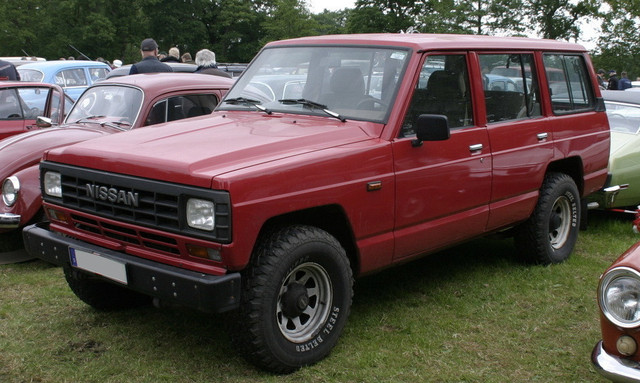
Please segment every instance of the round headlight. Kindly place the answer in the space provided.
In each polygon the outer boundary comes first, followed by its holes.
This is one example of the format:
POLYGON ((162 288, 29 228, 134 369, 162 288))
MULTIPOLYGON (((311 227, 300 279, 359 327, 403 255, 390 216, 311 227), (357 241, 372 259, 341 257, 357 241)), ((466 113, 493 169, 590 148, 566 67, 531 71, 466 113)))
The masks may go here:
POLYGON ((5 205, 9 207, 14 205, 16 203, 20 189, 20 184, 19 179, 15 176, 11 176, 4 180, 2 184, 2 198, 5 205))
POLYGON ((191 198, 187 201, 186 212, 186 217, 188 225, 192 228, 209 231, 213 231, 215 226, 215 210, 214 203, 211 201, 193 198, 191 198))
POLYGON ((640 272, 626 267, 619 267, 611 270, 605 274, 600 284, 598 296, 601 308, 605 316, 613 323, 618 326, 625 328, 630 328, 640 326, 640 272))

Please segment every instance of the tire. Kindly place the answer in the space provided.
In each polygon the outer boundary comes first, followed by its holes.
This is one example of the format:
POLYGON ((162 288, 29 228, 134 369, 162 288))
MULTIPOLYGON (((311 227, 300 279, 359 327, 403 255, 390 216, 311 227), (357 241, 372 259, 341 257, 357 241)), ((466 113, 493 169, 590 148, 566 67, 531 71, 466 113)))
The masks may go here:
POLYGON ((549 264, 560 263, 568 259, 575 245, 579 229, 581 204, 580 196, 574 180, 568 175, 561 173, 548 173, 542 186, 537 204, 532 215, 518 230, 515 238, 518 249, 525 261, 543 264, 549 264))
POLYGON ((336 344, 349 316, 353 293, 353 276, 345 251, 337 240, 325 231, 310 226, 292 226, 275 231, 263 239, 255 251, 252 264, 245 274, 243 297, 240 312, 240 328, 236 333, 243 356, 254 365, 274 373, 290 373, 303 366, 315 363, 327 356, 336 344))
POLYGON ((102 311, 112 311, 128 309, 148 305, 152 302, 150 297, 122 287, 96 278, 92 278, 85 274, 74 269, 70 266, 64 266, 64 273, 66 281, 73 292, 78 298, 95 309, 102 311))

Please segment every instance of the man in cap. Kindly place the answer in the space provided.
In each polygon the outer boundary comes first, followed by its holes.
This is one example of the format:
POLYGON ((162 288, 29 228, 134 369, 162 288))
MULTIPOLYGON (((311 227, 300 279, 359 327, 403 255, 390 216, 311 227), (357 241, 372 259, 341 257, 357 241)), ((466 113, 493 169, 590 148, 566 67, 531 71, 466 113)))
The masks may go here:
POLYGON ((168 65, 159 61, 157 57, 158 53, 158 46, 154 39, 148 38, 142 41, 140 50, 141 48, 142 61, 132 65, 129 74, 131 74, 161 72, 173 72, 172 68, 168 65))
POLYGON ((8 61, 0 60, 0 80, 4 80, 19 81, 20 79, 19 73, 17 71, 15 65, 8 61))
POLYGON ((610 70, 609 73, 609 79, 607 89, 610 90, 618 90, 618 81, 617 74, 615 70, 610 70))

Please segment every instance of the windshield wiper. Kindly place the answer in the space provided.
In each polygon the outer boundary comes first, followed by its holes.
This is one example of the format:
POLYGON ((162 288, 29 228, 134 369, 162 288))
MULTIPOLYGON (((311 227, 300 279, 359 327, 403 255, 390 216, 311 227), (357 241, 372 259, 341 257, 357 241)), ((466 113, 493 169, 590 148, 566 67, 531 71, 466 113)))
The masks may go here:
POLYGON ((310 100, 304 99, 282 99, 278 102, 288 105, 298 104, 313 109, 317 109, 321 110, 325 113, 330 116, 338 119, 342 122, 344 122, 347 120, 339 114, 328 109, 327 110, 327 106, 310 100))
POLYGON ((241 104, 253 106, 258 109, 270 115, 272 114, 272 111, 265 107, 259 104, 262 103, 258 100, 251 99, 242 97, 239 97, 235 98, 225 99, 224 102, 230 104, 236 105, 237 104, 241 104))
POLYGON ((93 115, 91 116, 87 116, 79 119, 72 123, 92 123, 101 124, 101 122, 93 121, 90 120, 92 119, 103 118, 107 116, 101 115, 93 115))

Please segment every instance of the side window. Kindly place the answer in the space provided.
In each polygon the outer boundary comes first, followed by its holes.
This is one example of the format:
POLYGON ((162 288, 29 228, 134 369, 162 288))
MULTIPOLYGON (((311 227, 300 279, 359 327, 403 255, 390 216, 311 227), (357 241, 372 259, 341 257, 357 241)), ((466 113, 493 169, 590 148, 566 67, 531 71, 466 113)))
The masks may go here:
POLYGON ((583 55, 578 55, 546 54, 544 57, 545 71, 547 75, 553 111, 558 114, 587 110, 591 110, 595 104, 595 99, 592 86, 583 55))
POLYGON ((92 81, 94 82, 101 79, 104 79, 108 73, 108 70, 104 68, 90 68, 89 70, 92 81))
POLYGON ((48 88, 24 88, 18 90, 19 98, 22 102, 22 108, 24 113, 25 119, 35 119, 43 113, 46 109, 46 103, 49 92, 48 88))
POLYGON ((468 73, 465 55, 433 55, 426 58, 416 85, 409 109, 404 119, 400 136, 407 137, 415 134, 415 125, 418 118, 421 114, 431 114, 444 115, 448 118, 449 126, 453 128, 473 125, 472 104, 469 89, 468 73))
POLYGON ((64 70, 56 74, 56 84, 66 87, 83 86, 87 86, 88 84, 84 69, 80 68, 75 69, 70 69, 64 70))
POLYGON ((0 119, 23 119, 22 110, 19 98, 17 93, 15 89, 4 89, 0 91, 0 119))
POLYGON ((540 99, 538 81, 534 65, 534 58, 532 54, 480 54, 479 59, 482 70, 487 120, 488 123, 526 118, 537 117, 541 115, 540 99))
POLYGON ((185 95, 175 96, 158 102, 154 105, 145 122, 145 126, 156 124, 168 121, 173 121, 207 114, 211 113, 219 101, 216 95, 210 94, 199 94, 197 95, 185 95))

